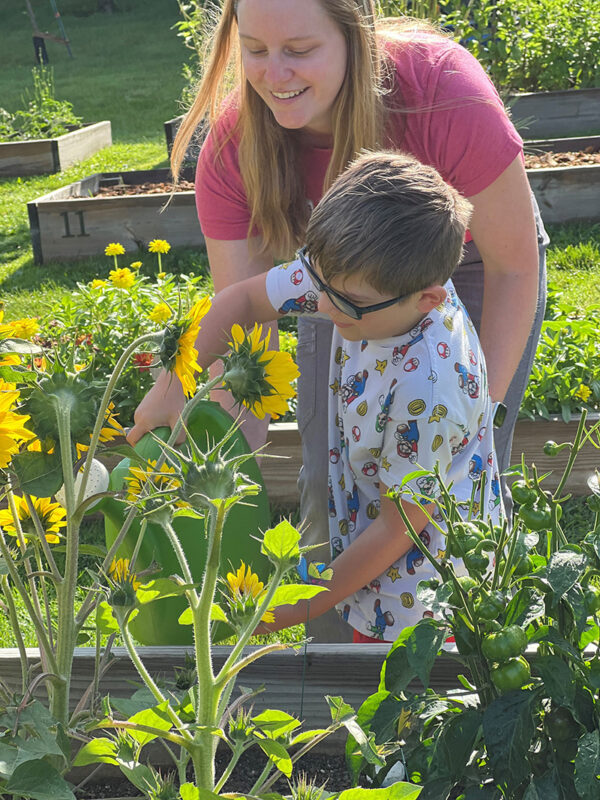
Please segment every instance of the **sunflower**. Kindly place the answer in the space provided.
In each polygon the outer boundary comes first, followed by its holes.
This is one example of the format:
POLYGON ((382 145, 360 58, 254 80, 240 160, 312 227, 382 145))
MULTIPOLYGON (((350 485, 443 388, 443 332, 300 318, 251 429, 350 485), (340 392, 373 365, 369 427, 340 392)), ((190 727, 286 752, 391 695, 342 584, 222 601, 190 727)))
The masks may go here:
MULTIPOLYGON (((104 443, 110 442, 119 437, 125 437, 125 431, 114 412, 114 403, 110 402, 107 409, 103 426, 100 431, 99 442, 104 443)), ((76 443, 77 457, 80 458, 89 450, 89 445, 82 443, 76 443)))
POLYGON ((135 283, 135 274, 128 268, 115 268, 114 270, 110 271, 109 276, 111 282, 116 288, 129 289, 135 283))
POLYGON ((156 460, 152 460, 148 462, 148 468, 136 466, 130 466, 128 475, 125 478, 128 485, 128 490, 127 499, 131 502, 135 502, 144 496, 148 496, 150 487, 158 491, 168 491, 173 492, 181 487, 181 481, 175 475, 175 468, 167 463, 162 464, 159 471, 156 471, 156 460))
MULTIPOLYGON (((66 511, 63 506, 56 502, 52 502, 49 498, 38 498, 30 496, 31 500, 44 532, 46 540, 53 545, 60 541, 59 530, 66 526, 66 511)), ((15 496, 18 517, 25 538, 37 538, 37 533, 32 516, 30 512, 25 497, 15 496)), ((6 533, 15 537, 17 532, 15 521, 9 509, 0 510, 0 525, 6 533)))
POLYGON ((277 417, 288 410, 287 401, 296 395, 291 383, 299 376, 298 368, 288 353, 268 349, 270 338, 270 330, 262 341, 262 326, 255 324, 254 329, 247 334, 239 325, 234 325, 232 329, 231 354, 224 359, 225 363, 223 387, 230 391, 236 401, 250 409, 254 415, 261 419, 267 414, 277 417))
POLYGON ((107 577, 111 586, 111 590, 109 598, 109 604, 114 608, 134 608, 136 601, 135 592, 142 585, 135 572, 130 569, 130 560, 125 558, 113 559, 107 574, 107 577))
MULTIPOLYGON (((253 608, 260 603, 266 594, 263 582, 261 582, 256 574, 252 572, 251 567, 246 565, 242 562, 236 573, 227 573, 226 579, 231 599, 237 608, 242 611, 246 610, 249 606, 253 608)), ((262 617, 261 621, 268 623, 274 622, 275 618, 271 610, 267 610, 262 617)))
POLYGON ((175 372, 181 383, 186 396, 190 397, 195 393, 197 380, 194 373, 202 371, 197 362, 198 352, 194 346, 200 327, 200 322, 210 308, 212 302, 208 296, 196 302, 184 318, 166 328, 160 353, 160 359, 163 366, 170 372, 175 372))
POLYGON ((30 419, 29 415, 17 414, 12 408, 19 398, 19 393, 12 384, 0 381, 0 468, 4 468, 9 465, 13 455, 18 452, 21 443, 32 438, 34 434, 25 427, 25 422, 30 419))

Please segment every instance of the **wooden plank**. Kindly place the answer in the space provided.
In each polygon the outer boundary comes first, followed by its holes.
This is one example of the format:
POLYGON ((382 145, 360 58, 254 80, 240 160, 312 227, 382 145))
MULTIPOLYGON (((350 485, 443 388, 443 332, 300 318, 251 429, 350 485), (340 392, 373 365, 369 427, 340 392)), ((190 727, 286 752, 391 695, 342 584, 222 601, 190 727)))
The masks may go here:
POLYGON ((553 92, 527 93, 511 96, 507 103, 513 121, 517 126, 521 135, 529 139, 536 139, 587 135, 600 133, 600 88, 569 90, 553 92))
POLYGON ((0 142, 0 177, 23 176, 51 173, 55 171, 52 144, 52 140, 38 140, 15 142, 0 142))
MULTIPOLYGON (((568 458, 568 453, 566 449, 553 459, 543 454, 543 444, 550 439, 560 442, 573 441, 578 422, 577 418, 566 425, 559 416, 549 420, 521 420, 517 422, 513 441, 511 463, 519 463, 523 452, 527 464, 535 463, 541 473, 552 471, 545 484, 549 490, 557 486, 568 458)), ((296 482, 302 460, 301 440, 295 423, 274 424, 269 427, 269 445, 265 452, 286 456, 288 460, 272 459, 262 459, 261 468, 271 502, 291 507, 298 504, 299 498, 296 482)), ((580 453, 565 489, 576 495, 589 495, 586 481, 598 465, 598 455, 596 450, 589 442, 580 453)), ((588 417, 590 422, 599 420, 600 415, 594 413, 588 417)))
POLYGON ((600 165, 581 165, 583 166, 547 168, 527 171, 528 180, 538 202, 544 223, 560 223, 581 220, 600 220, 600 165))
POLYGON ((46 139, 0 143, 0 176, 4 177, 54 173, 64 169, 77 161, 84 160, 102 148, 112 144, 110 120, 86 125, 78 129, 52 139, 46 139))
POLYGON ((63 170, 75 163, 86 159, 103 148, 112 146, 111 122, 107 120, 88 125, 78 130, 65 134, 57 139, 59 159, 59 170, 63 170))
POLYGON ((526 140, 524 143, 524 149, 525 153, 554 152, 554 153, 583 151, 594 152, 600 151, 600 136, 590 136, 586 137, 573 137, 557 139, 538 139, 526 140))

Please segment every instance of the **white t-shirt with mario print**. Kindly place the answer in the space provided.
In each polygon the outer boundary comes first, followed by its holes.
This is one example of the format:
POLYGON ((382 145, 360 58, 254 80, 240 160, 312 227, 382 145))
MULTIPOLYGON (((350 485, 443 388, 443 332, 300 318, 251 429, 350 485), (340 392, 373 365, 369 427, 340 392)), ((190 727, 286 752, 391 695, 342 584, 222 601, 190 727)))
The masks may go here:
MULTIPOLYGON (((483 496, 484 512, 497 522, 502 506, 493 439, 492 414, 484 359, 476 332, 451 282, 447 282, 447 299, 406 334, 387 339, 355 342, 345 340, 334 328, 329 375, 329 463, 328 496, 331 554, 334 559, 359 536, 379 513, 380 481, 391 488, 399 485, 407 475, 421 469, 432 470, 437 463, 446 483, 457 498, 468 504, 484 470, 487 474, 483 496)), ((435 576, 433 568, 416 546, 372 582, 336 606, 351 626, 367 636, 393 641, 405 626, 413 625, 429 612, 416 597, 417 582, 435 576)), ((319 292, 298 260, 269 270, 266 284, 269 300, 279 313, 316 313, 319 292)), ((419 535, 433 554, 440 556, 445 548, 445 536, 429 523, 419 535)), ((411 479, 407 485, 422 495, 435 499, 440 489, 427 475, 411 479)), ((457 570, 465 571, 459 561, 457 570)))

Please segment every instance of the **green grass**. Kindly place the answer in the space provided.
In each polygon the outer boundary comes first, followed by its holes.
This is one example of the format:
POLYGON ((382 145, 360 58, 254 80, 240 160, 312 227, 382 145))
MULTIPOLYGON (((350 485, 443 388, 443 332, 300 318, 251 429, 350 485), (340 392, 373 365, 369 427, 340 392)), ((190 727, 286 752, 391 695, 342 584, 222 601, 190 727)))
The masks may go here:
POLYGON ((592 304, 600 303, 600 223, 573 223, 568 225, 556 226, 549 226, 551 241, 547 255, 548 277, 563 294, 563 299, 581 310, 592 304))
MULTIPOLYGON (((178 102, 184 83, 180 70, 189 53, 172 28, 179 18, 177 0, 116 0, 120 11, 112 15, 93 13, 97 0, 59 0, 58 5, 73 54, 70 59, 65 46, 49 41, 47 47, 50 64, 53 68, 57 98, 71 101, 76 114, 89 122, 110 119, 115 141, 136 143, 141 140, 161 138, 164 122, 180 113, 178 102)), ((31 85, 31 69, 34 63, 31 25, 22 0, 7 0, 3 3, 0 49, 3 55, 0 73, 0 97, 2 106, 13 112, 19 106, 24 90, 31 85)), ((33 3, 40 28, 58 36, 58 27, 52 16, 50 2, 33 3)))

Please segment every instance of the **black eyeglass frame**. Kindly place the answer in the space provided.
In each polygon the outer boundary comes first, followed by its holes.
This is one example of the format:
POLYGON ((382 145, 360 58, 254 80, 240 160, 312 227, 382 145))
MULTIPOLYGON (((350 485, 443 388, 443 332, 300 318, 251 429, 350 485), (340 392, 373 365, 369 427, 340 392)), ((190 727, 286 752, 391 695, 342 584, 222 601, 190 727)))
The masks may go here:
POLYGON ((305 246, 298 251, 298 256, 303 266, 307 271, 315 285, 320 292, 325 292, 334 306, 340 311, 351 318, 356 320, 360 320, 364 314, 375 312, 392 306, 410 296, 407 294, 389 300, 366 306, 358 306, 323 282, 321 278, 315 272, 309 261, 307 253, 307 247, 305 246))

